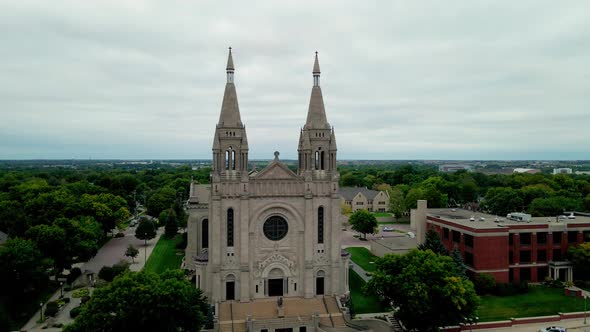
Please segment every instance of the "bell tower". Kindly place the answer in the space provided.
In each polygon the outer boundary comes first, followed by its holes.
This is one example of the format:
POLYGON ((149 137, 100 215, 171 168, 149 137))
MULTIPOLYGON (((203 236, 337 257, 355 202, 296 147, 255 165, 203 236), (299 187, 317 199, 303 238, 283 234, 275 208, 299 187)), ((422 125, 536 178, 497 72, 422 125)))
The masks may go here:
POLYGON ((322 93, 320 86, 320 68, 318 58, 318 54, 316 51, 313 69, 313 84, 305 126, 301 129, 298 150, 298 174, 303 175, 308 174, 312 174, 316 177, 324 177, 328 175, 336 173, 336 155, 337 149, 334 130, 327 121, 324 105, 322 93))
POLYGON ((213 150, 213 166, 212 175, 215 177, 229 177, 234 178, 247 177, 248 169, 248 145, 245 127, 241 120, 236 90, 234 82, 234 73, 235 69, 233 61, 231 46, 230 46, 226 70, 227 80, 224 93, 219 120, 216 128, 212 150, 213 150))

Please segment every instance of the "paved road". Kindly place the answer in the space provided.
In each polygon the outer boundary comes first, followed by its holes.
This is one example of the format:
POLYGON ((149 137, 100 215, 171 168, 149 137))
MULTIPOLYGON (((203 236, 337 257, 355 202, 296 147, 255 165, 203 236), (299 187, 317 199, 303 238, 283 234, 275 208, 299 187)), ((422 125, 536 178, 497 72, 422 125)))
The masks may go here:
POLYGON ((482 329, 478 329, 474 331, 483 331, 506 332, 534 332, 538 331, 543 328, 551 326, 558 326, 567 328, 569 332, 590 332, 590 319, 588 319, 588 324, 583 324, 583 318, 578 319, 574 319, 566 320, 560 322, 540 323, 529 324, 519 325, 508 328, 482 329))

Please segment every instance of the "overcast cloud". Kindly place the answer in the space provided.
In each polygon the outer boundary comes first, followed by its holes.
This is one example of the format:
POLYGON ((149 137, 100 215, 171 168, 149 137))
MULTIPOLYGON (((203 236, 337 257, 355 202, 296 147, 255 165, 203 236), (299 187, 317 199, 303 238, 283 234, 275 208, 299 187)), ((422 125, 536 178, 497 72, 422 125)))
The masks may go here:
POLYGON ((311 90, 314 51, 319 51, 322 74, 321 83, 329 122, 335 127, 340 159, 590 159, 590 1, 583 1, 281 1, 4 1, 0 2, 0 159, 76 158, 165 159, 210 159, 213 132, 219 115, 224 87, 227 46, 234 47, 235 77, 242 119, 247 128, 251 158, 272 158, 272 151, 279 150, 283 158, 295 158, 300 127, 304 124, 311 90))

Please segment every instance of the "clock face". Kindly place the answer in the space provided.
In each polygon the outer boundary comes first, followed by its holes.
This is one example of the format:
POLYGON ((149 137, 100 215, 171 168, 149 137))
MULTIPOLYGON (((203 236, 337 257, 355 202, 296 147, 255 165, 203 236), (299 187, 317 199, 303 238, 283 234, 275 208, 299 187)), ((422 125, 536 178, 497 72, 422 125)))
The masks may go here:
POLYGON ((265 236, 270 240, 274 241, 278 241, 282 239, 287 235, 288 231, 288 224, 286 220, 282 217, 278 216, 272 216, 266 220, 263 226, 263 231, 265 236))

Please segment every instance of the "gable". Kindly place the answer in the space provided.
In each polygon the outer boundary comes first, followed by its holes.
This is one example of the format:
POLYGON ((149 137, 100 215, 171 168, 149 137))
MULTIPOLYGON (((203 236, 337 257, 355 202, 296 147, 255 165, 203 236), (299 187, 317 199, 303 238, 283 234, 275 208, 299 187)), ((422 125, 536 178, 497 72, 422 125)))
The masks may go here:
POLYGON ((254 176, 257 179, 294 179, 298 178, 296 174, 289 169, 283 164, 278 162, 274 162, 254 176))

